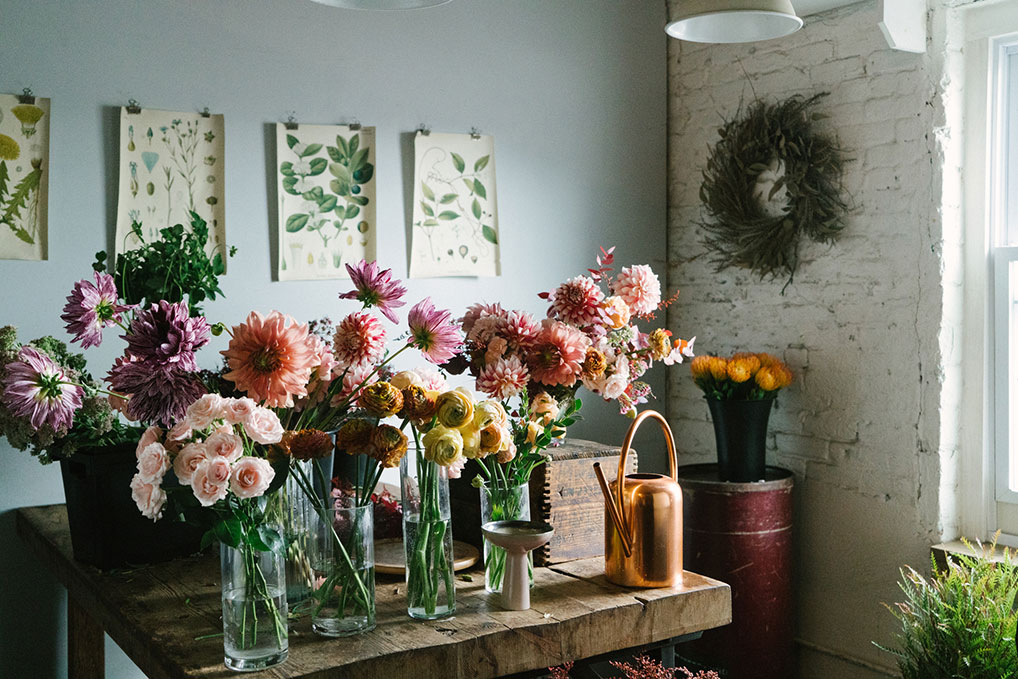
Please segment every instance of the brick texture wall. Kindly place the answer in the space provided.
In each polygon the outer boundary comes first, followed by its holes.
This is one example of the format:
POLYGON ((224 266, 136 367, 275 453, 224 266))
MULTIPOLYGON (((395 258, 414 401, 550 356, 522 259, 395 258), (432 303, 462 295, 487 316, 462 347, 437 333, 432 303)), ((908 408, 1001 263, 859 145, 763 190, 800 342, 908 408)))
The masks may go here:
MULTIPOLYGON (((749 45, 702 45, 669 41, 669 283, 682 292, 669 314, 669 327, 680 336, 697 335, 696 352, 725 354, 738 350, 768 351, 784 357, 796 374, 796 384, 781 395, 772 417, 768 461, 796 472, 797 616, 801 677, 839 679, 886 676, 893 659, 874 648, 870 641, 889 642, 895 621, 880 603, 896 601, 899 565, 928 563, 928 548, 944 532, 938 491, 941 481, 940 409, 944 376, 940 334, 944 299, 942 200, 943 151, 937 132, 944 124, 942 50, 920 55, 891 51, 880 33, 875 0, 807 18, 806 27, 787 38, 749 45), (730 269, 716 273, 701 242, 699 188, 709 146, 717 140, 717 127, 755 97, 775 101, 796 93, 807 94, 830 91, 821 106, 850 157, 844 185, 856 208, 840 241, 834 247, 804 244, 796 280, 782 293, 783 280, 761 280, 752 272, 730 269)), ((715 454, 713 431, 706 405, 684 369, 670 375, 668 410, 685 463, 711 461, 715 454)))

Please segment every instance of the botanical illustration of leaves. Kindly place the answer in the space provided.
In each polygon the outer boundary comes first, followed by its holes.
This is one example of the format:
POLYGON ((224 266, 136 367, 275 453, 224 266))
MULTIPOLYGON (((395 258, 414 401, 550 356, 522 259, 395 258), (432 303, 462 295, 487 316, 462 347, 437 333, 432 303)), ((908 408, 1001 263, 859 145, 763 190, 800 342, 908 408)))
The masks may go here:
POLYGON ((358 150, 360 138, 359 134, 354 134, 349 141, 348 146, 348 153, 351 155, 355 154, 358 150))
POLYGON ((324 192, 322 188, 318 186, 314 186, 308 191, 303 193, 302 196, 305 200, 317 202, 321 200, 324 196, 324 192))
POLYGON ((360 207, 357 205, 348 205, 345 210, 346 214, 346 219, 351 219, 357 216, 360 212, 360 207))
POLYGON ((286 222, 285 228, 288 233, 295 233, 301 231, 305 226, 309 220, 309 214, 297 213, 289 217, 286 222))
POLYGON ((459 218, 459 213, 450 210, 446 210, 438 214, 438 219, 443 220, 453 220, 459 218))
POLYGON ((280 173, 285 176, 288 177, 294 176, 293 163, 288 161, 286 161, 280 164, 280 173))
POLYGON ((324 144, 318 143, 311 143, 313 144, 308 144, 306 148, 299 154, 301 158, 311 156, 319 152, 324 144))
POLYGON ((486 199, 487 195, 486 193, 486 189, 480 180, 475 179, 473 183, 475 192, 481 199, 486 199))
POLYGON ((466 186, 467 186, 468 190, 472 193, 474 192, 474 180, 473 180, 469 178, 464 178, 463 181, 466 186))
POLYGON ((465 169, 465 163, 463 159, 458 153, 452 152, 451 155, 453 164, 458 172, 463 172, 465 169))
POLYGON ((350 156, 350 152, 348 144, 346 140, 341 136, 337 135, 336 139, 336 143, 339 151, 342 157, 347 158, 350 156))
POLYGON ((456 200, 458 194, 452 193, 447 193, 440 198, 439 201, 440 204, 445 205, 449 204, 456 200))
POLYGON ((0 161, 0 204, 2 204, 8 192, 8 184, 9 176, 6 161, 0 161))
POLYGON ((335 147, 330 146, 326 148, 328 154, 332 161, 339 163, 344 159, 344 156, 340 153, 339 149, 335 147))
POLYGON ((495 231, 491 226, 487 225, 482 225, 482 234, 484 238, 493 244, 498 244, 497 235, 495 231))
POLYGON ((363 148, 352 155, 350 166, 353 171, 360 169, 366 163, 369 152, 369 148, 363 148))
POLYGON ((28 174, 16 185, 4 212, 0 217, 0 221, 9 225, 23 241, 34 243, 29 235, 15 226, 15 221, 21 220, 21 209, 25 207, 28 198, 32 191, 37 190, 41 180, 42 172, 41 168, 37 168, 28 174), (23 233, 18 233, 19 229, 23 233))
POLYGON ((358 183, 363 184, 367 182, 372 178, 374 166, 369 163, 361 167, 354 172, 353 173, 353 179, 358 183))
POLYGON ((369 203, 369 199, 365 196, 359 195, 354 195, 356 196, 351 196, 348 200, 361 206, 365 206, 369 203))
POLYGON ((324 213, 329 212, 335 209, 339 199, 334 195, 328 195, 330 196, 324 196, 319 202, 319 210, 324 213))
POLYGON ((426 199, 433 201, 435 200, 435 195, 432 190, 426 183, 422 182, 422 192, 426 199))
POLYGON ((349 194, 349 187, 341 184, 339 180, 331 180, 329 186, 331 191, 336 194, 341 196, 345 196, 349 194))
POLYGON ((295 195, 300 195, 294 188, 298 180, 296 176, 286 176, 282 181, 283 190, 290 194, 295 195))
POLYGON ((485 168, 488 164, 490 159, 490 155, 485 155, 480 158, 475 162, 474 167, 474 171, 479 172, 485 168))
POLYGON ((434 219, 426 219, 422 224, 422 226, 431 227, 433 227, 438 226, 438 222, 434 219))
POLYGON ((286 141, 289 148, 291 149, 297 144, 299 140, 293 135, 287 133, 286 137, 286 141))
POLYGON ((419 202, 424 213, 424 214, 430 217, 434 217, 434 211, 428 203, 424 201, 419 202))
POLYGON ((323 158, 315 158, 310 161, 310 172, 308 176, 316 176, 322 174, 327 169, 328 161, 323 158))
POLYGON ((472 203, 472 211, 475 218, 480 219, 482 215, 482 210, 479 201, 475 198, 472 203))

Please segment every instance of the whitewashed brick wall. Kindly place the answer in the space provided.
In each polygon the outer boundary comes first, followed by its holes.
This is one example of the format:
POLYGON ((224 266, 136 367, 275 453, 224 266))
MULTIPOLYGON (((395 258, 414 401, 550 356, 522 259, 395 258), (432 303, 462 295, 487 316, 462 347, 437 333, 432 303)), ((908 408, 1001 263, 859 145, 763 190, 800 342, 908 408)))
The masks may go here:
MULTIPOLYGON (((889 50, 878 28, 875 0, 808 18, 804 29, 787 38, 749 45, 697 45, 672 40, 669 49, 669 284, 682 292, 669 314, 669 327, 681 336, 697 335, 696 352, 726 354, 739 350, 769 351, 785 358, 796 374, 796 383, 780 396, 772 417, 769 462, 796 472, 797 621, 802 677, 840 679, 886 676, 893 659, 873 647, 872 640, 888 643, 896 623, 880 603, 896 601, 900 564, 928 564, 928 549, 943 533, 938 496, 941 470, 940 412, 943 371, 940 343, 943 298, 941 202, 943 153, 936 133, 944 124, 942 54, 917 55, 889 50), (727 269, 716 274, 701 243, 699 188, 708 148, 717 141, 717 127, 756 96, 773 101, 798 93, 808 95, 829 90, 821 105, 851 160, 844 184, 856 207, 842 238, 834 247, 804 244, 796 280, 782 293, 783 280, 763 281, 749 271, 727 269)), ((670 374, 668 410, 685 463, 714 460, 716 446, 706 405, 684 369, 670 374)))

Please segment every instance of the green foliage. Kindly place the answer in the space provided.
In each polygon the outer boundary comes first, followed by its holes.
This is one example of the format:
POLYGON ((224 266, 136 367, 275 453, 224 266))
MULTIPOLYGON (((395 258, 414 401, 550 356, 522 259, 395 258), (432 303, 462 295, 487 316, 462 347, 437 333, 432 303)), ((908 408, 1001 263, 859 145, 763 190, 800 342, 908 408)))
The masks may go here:
MULTIPOLYGON (((148 305, 158 301, 179 302, 186 298, 192 315, 201 315, 201 302, 224 294, 218 284, 218 278, 225 270, 222 252, 217 252, 211 259, 205 251, 209 236, 208 225, 195 212, 191 212, 191 230, 179 224, 160 230, 160 240, 149 242, 144 241, 140 222, 132 225, 133 232, 142 242, 142 246, 117 256, 114 278, 119 292, 126 303, 148 305)), ((93 267, 97 272, 106 270, 106 252, 98 252, 93 267)), ((231 248, 228 256, 234 256, 235 249, 231 248)))
MULTIPOLYGON (((906 601, 887 607, 901 624, 896 648, 878 647, 893 654, 897 659, 903 679, 998 679, 1018 676, 1018 656, 1015 644, 1017 613, 1014 608, 1018 585, 1018 568, 1007 563, 1011 555, 1005 548, 1003 564, 984 557, 962 555, 949 557, 947 569, 938 570, 934 561, 932 577, 926 578, 910 567, 901 569, 902 580, 899 584, 906 601)), ((995 541, 990 550, 992 555, 996 547, 995 541)))
POLYGON ((731 266, 753 269, 762 277, 788 275, 790 283, 797 267, 799 240, 802 235, 816 242, 833 243, 844 227, 844 216, 849 207, 842 195, 843 154, 834 136, 816 131, 813 123, 823 116, 811 110, 826 93, 807 98, 796 95, 772 106, 757 100, 743 116, 726 122, 719 131, 720 140, 709 152, 699 196, 709 220, 700 223, 707 233, 703 244, 712 252, 717 272, 731 266), (767 213, 754 191, 758 177, 776 160, 783 164, 783 173, 774 183, 766 199, 770 200, 784 187, 788 196, 787 211, 776 216, 767 213))
POLYGON ((7 175, 5 164, 0 172, 0 207, 4 208, 0 214, 0 223, 5 224, 12 230, 17 238, 29 244, 34 244, 34 238, 23 228, 17 224, 22 218, 21 211, 26 208, 32 195, 39 190, 42 176, 41 161, 33 160, 32 164, 33 170, 24 176, 16 186, 4 206, 2 195, 6 190, 7 175))

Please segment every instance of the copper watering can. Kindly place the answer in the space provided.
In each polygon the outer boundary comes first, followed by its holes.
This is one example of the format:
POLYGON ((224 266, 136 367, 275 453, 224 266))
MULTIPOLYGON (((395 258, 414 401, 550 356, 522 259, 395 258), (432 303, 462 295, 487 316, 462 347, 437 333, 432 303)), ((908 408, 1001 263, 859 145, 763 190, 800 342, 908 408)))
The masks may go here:
POLYGON ((647 410, 638 415, 626 435, 620 453, 618 477, 612 484, 608 484, 598 462, 593 465, 605 499, 605 563, 607 579, 616 584, 633 587, 674 587, 682 584, 682 492, 677 480, 676 455, 672 433, 665 419, 655 411, 647 410), (657 420, 665 434, 670 475, 644 473, 624 474, 635 431, 648 418, 657 420))

